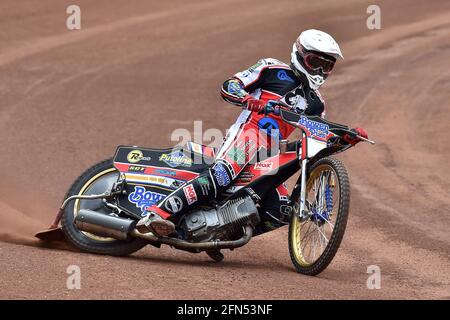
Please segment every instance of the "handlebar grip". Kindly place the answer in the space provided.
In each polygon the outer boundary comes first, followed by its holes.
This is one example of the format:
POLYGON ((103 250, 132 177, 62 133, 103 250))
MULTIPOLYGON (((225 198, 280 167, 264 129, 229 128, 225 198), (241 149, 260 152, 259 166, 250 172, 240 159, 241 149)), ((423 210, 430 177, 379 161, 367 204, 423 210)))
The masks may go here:
POLYGON ((266 104, 265 105, 261 104, 262 100, 256 99, 248 99, 248 100, 244 106, 244 109, 254 112, 267 114, 271 114, 280 115, 280 106, 284 106, 290 108, 292 108, 290 106, 280 101, 270 101, 266 104))

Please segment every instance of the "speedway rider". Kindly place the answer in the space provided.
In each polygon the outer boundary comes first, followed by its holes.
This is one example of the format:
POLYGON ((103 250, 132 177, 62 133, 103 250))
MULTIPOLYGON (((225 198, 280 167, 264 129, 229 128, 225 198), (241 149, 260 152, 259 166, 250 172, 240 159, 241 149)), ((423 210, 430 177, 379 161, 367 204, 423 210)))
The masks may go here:
MULTIPOLYGON (((212 167, 173 192, 159 203, 148 208, 149 214, 139 221, 137 228, 141 232, 152 232, 159 236, 166 236, 174 232, 175 226, 171 219, 179 216, 196 206, 207 203, 230 186, 232 182, 255 155, 258 149, 269 144, 272 130, 278 134, 280 139, 286 139, 294 128, 281 121, 278 115, 273 114, 275 104, 278 99, 291 106, 291 110, 308 115, 325 116, 324 102, 318 90, 332 71, 337 59, 343 57, 339 46, 329 34, 318 30, 311 29, 302 32, 293 45, 290 66, 273 58, 262 59, 245 71, 239 72, 222 84, 221 95, 224 100, 248 110, 241 113, 239 129, 235 135, 227 137, 212 167), (251 132, 265 131, 255 140, 249 140, 247 134, 251 132)), ((287 199, 287 188, 278 188, 267 198, 274 209, 266 213, 274 221, 278 220, 283 203, 283 199, 287 199)), ((347 136, 343 137, 347 143, 356 144, 361 140, 347 136)), ((362 137, 368 137, 363 129, 358 128, 354 130, 362 137)))

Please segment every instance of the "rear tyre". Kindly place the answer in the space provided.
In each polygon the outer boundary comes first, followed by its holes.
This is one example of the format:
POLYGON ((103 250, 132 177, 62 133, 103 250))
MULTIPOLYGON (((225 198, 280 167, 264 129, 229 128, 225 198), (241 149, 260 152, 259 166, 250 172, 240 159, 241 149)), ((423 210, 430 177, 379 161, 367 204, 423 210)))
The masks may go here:
MULTIPOLYGON (((74 219, 77 213, 81 209, 89 209, 106 214, 111 213, 111 209, 105 206, 101 199, 95 200, 79 200, 71 201, 65 208, 61 222, 63 232, 67 240, 77 248, 83 251, 92 253, 119 256, 125 256, 139 250, 147 244, 144 240, 135 238, 125 241, 102 237, 86 232, 78 230, 74 223, 74 219)), ((99 194, 104 192, 111 188, 113 183, 117 180, 119 173, 114 167, 112 159, 107 159, 93 166, 80 175, 70 188, 65 197, 65 199, 73 195, 80 195, 99 194)))
POLYGON ((295 212, 292 216, 289 228, 289 250, 291 259, 297 271, 302 274, 314 276, 322 272, 330 263, 334 257, 339 247, 345 232, 349 212, 350 196, 350 186, 347 172, 342 162, 335 158, 327 157, 315 162, 308 171, 306 207, 309 213, 309 218, 301 220, 295 212))

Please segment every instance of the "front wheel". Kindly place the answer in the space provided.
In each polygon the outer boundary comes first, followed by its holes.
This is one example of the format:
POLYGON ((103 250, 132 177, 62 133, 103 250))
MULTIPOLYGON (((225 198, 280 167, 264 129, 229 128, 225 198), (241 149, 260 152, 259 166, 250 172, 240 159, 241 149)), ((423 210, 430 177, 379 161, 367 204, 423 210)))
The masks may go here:
POLYGON ((298 272, 307 275, 317 275, 327 267, 334 257, 339 247, 345 232, 349 212, 350 194, 350 186, 347 172, 342 162, 334 158, 328 157, 316 161, 308 171, 306 191, 306 209, 309 217, 300 218, 297 213, 293 214, 290 222, 289 233, 289 250, 292 262, 298 272))
MULTIPOLYGON (((61 223, 63 231, 68 241, 80 250, 93 253, 120 256, 128 255, 140 249, 146 245, 145 240, 134 238, 126 241, 103 237, 98 236, 78 229, 74 224, 74 220, 80 209, 88 209, 105 214, 111 214, 112 210, 105 205, 100 198, 95 200, 76 200, 69 203, 65 208, 61 223)), ((93 166, 84 172, 73 184, 64 198, 74 195, 85 195, 100 194, 110 190, 119 177, 119 172, 114 168, 112 159, 108 159, 93 166)))

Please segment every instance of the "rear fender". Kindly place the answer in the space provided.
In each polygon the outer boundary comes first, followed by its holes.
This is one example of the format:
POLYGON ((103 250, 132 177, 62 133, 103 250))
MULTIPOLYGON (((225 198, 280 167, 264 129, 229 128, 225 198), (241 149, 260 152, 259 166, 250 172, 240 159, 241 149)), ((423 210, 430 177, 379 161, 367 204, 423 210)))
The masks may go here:
POLYGON ((147 208, 160 202, 168 195, 188 181, 197 177, 199 173, 207 170, 213 159, 207 155, 178 147, 171 149, 154 149, 131 146, 119 146, 114 157, 114 166, 121 174, 121 178, 125 180, 124 193, 117 197, 118 207, 130 215, 138 219, 144 217, 147 213, 147 208))

